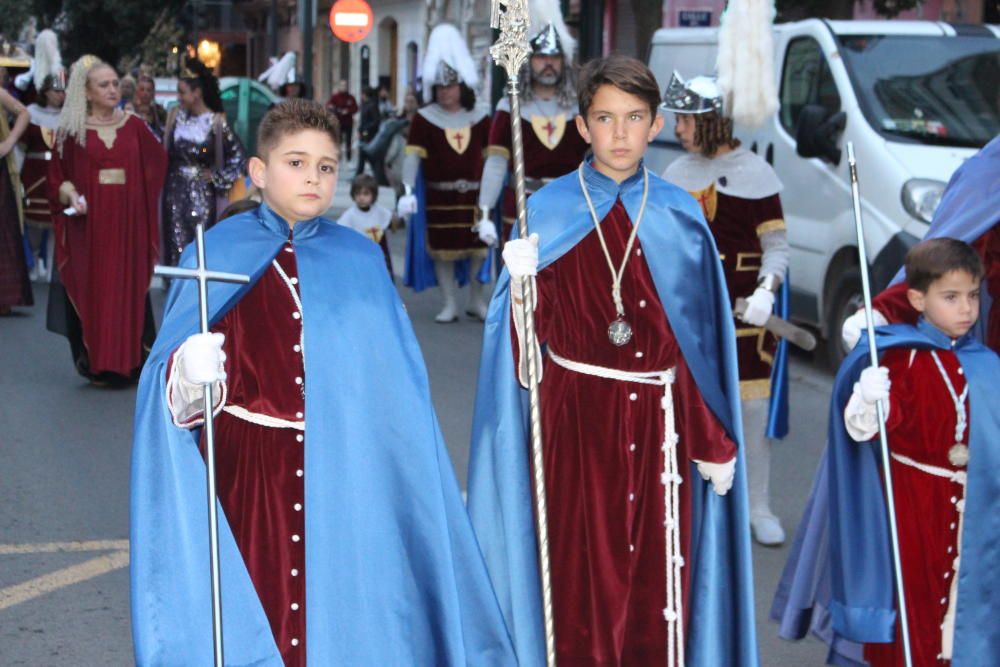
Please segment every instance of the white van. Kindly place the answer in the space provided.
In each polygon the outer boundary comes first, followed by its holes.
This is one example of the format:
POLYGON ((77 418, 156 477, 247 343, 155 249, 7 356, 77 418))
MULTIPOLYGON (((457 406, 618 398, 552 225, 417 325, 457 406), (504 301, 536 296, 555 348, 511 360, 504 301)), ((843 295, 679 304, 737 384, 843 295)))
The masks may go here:
MULTIPOLYGON (((944 187, 956 168, 1000 132, 1000 26, 960 26, 930 21, 832 21, 811 19, 775 26, 775 64, 780 104, 778 114, 757 131, 735 128, 742 143, 771 162, 784 185, 782 199, 791 248, 790 285, 792 318, 816 326, 827 340, 834 364, 841 359, 840 324, 860 303, 860 283, 845 141, 855 142, 866 236, 874 290, 884 287, 901 265, 906 251, 924 235, 944 187)), ((656 31, 647 61, 663 89, 675 69, 685 78, 715 72, 718 28, 673 28, 656 31)), ((673 134, 674 118, 668 113, 664 130, 651 147, 646 164, 658 174, 683 151, 673 134)))

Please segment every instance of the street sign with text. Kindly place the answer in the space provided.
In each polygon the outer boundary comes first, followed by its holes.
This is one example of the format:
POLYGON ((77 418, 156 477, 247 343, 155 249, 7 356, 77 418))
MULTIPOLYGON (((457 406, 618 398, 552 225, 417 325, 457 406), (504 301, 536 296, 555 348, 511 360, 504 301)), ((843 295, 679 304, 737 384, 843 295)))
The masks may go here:
POLYGON ((356 42, 365 38, 371 30, 373 22, 373 14, 370 4, 364 0, 337 0, 330 9, 329 24, 334 35, 341 40, 348 42, 356 42))

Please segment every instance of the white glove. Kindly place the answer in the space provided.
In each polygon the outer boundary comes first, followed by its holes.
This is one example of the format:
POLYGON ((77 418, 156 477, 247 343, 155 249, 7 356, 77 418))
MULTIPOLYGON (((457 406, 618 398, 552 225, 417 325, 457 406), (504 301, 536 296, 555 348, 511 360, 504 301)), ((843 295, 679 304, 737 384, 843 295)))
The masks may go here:
POLYGON ((736 459, 734 458, 724 463, 716 463, 696 461, 698 471, 704 480, 711 482, 717 495, 724 496, 732 487, 735 475, 735 469, 736 459))
POLYGON ((537 233, 533 233, 526 239, 514 239, 507 242, 504 246, 502 256, 512 280, 518 280, 531 276, 536 276, 538 267, 538 252, 539 238, 537 233))
MULTIPOLYGON (((844 320, 842 327, 842 339, 845 346, 849 349, 853 349, 860 339, 867 326, 866 317, 864 307, 844 320)), ((883 314, 877 310, 873 310, 873 320, 876 327, 890 324, 883 314)))
POLYGON ((489 208, 481 207, 482 216, 476 224, 472 227, 472 231, 477 233, 481 242, 490 247, 496 246, 498 239, 498 232, 495 224, 488 216, 489 208))
POLYGON ((397 205, 397 213, 402 217, 410 216, 416 213, 418 209, 418 202, 416 196, 412 194, 406 194, 399 198, 397 205))
POLYGON ((763 287, 757 287, 754 292, 747 300, 747 308, 745 312, 741 317, 742 321, 752 326, 759 327, 764 325, 773 311, 775 296, 773 292, 763 287))
POLYGON ((178 369, 184 382, 194 385, 207 385, 225 381, 224 363, 226 356, 222 349, 225 337, 222 333, 202 333, 191 335, 178 349, 178 369))
POLYGON ((873 405, 879 401, 884 400, 888 398, 891 385, 888 368, 879 366, 880 367, 869 367, 864 369, 861 374, 858 382, 856 383, 855 390, 864 402, 873 405))

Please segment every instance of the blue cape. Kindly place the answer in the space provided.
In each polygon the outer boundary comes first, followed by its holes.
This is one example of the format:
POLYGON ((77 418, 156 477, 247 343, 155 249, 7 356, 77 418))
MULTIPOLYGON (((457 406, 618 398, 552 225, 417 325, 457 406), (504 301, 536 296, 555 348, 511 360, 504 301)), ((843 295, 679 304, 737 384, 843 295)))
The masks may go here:
MULTIPOLYGON (((998 136, 956 170, 946 187, 924 239, 947 237, 955 238, 972 244, 1000 222, 1000 136, 998 136)), ((984 288, 981 292, 981 314, 973 331, 979 340, 985 340, 985 330, 993 296, 984 288)), ((900 268, 890 284, 895 284, 905 279, 905 268, 900 268)))
MULTIPOLYGON (((434 270, 434 262, 427 250, 426 188, 422 168, 418 172, 414 193, 418 201, 418 208, 416 213, 412 215, 407 225, 407 235, 403 284, 419 292, 438 285, 434 270)), ((494 252, 489 252, 476 277, 479 282, 486 284, 492 281, 492 265, 494 252)), ((470 263, 468 259, 455 262, 455 278, 461 287, 469 281, 470 263)))
MULTIPOLYGON (((766 428, 766 437, 774 439, 781 439, 787 436, 789 429, 789 410, 788 341, 779 337, 772 367, 768 420, 766 428)), ((776 314, 783 319, 789 320, 789 277, 787 271, 777 296, 774 309, 776 314)))
MULTIPOLYGON (((696 202, 685 192, 650 173, 646 220, 638 232, 655 284, 680 348, 706 403, 739 447, 735 485, 727 495, 719 498, 692 468, 692 521, 687 659, 689 667, 731 666, 750 667, 757 665, 749 536, 738 379, 733 320, 717 249, 696 202)), ((522 667, 544 666, 544 642, 528 454, 527 392, 516 381, 510 337, 509 273, 501 273, 487 317, 475 408, 469 474, 469 508, 522 667)), ((545 186, 528 200, 528 224, 541 237, 540 268, 550 265, 579 242, 594 228, 575 171, 545 186)), ((643 189, 641 171, 619 185, 585 162, 585 177, 599 219, 605 218, 619 194, 632 220, 636 219, 643 189)))
MULTIPOLYGON (((846 434, 842 413, 857 378, 869 363, 867 341, 865 337, 845 360, 835 382, 831 403, 828 445, 806 514, 803 518, 772 609, 772 617, 782 622, 782 636, 800 639, 811 625, 830 628, 827 637, 852 653, 858 649, 849 643, 885 643, 893 640, 896 616, 895 595, 888 524, 881 475, 881 457, 877 438, 869 443, 856 443, 846 434)), ((1000 600, 1000 587, 995 576, 1000 566, 1000 418, 994 379, 1000 375, 1000 358, 968 334, 957 341, 954 348, 970 386, 970 450, 958 598, 953 663, 957 667, 1000 663, 1000 624, 995 623, 995 610, 1000 600)), ((917 326, 893 325, 877 329, 879 351, 895 347, 923 349, 952 349, 950 338, 921 319, 917 326)))
MULTIPOLYGON (((318 665, 515 665, 512 648, 433 412, 425 367, 407 316, 386 272, 380 249, 359 234, 319 217, 295 224, 294 235, 304 317, 307 379, 305 461, 307 660, 318 665)), ((204 463, 198 449, 199 432, 174 427, 165 399, 166 364, 172 351, 197 329, 197 293, 194 281, 173 281, 161 331, 140 380, 135 421, 131 494, 131 601, 135 654, 138 665, 211 665, 212 646, 204 463)), ((221 572, 226 665, 282 665, 274 638, 225 518, 220 508, 221 572)), ((288 238, 289 226, 265 206, 223 221, 206 233, 207 265, 214 270, 249 274, 255 283, 288 238)), ((215 322, 246 294, 251 286, 209 284, 210 319, 215 322)), ((195 263, 191 246, 181 258, 186 267, 195 263)))

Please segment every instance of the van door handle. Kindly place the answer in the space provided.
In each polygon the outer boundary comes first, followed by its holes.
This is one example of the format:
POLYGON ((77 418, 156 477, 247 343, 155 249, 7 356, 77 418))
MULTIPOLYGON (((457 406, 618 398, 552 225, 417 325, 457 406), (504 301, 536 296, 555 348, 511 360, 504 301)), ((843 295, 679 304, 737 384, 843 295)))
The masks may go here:
POLYGON ((765 155, 765 159, 767 163, 773 167, 774 157, 774 151, 773 144, 768 144, 765 155))

